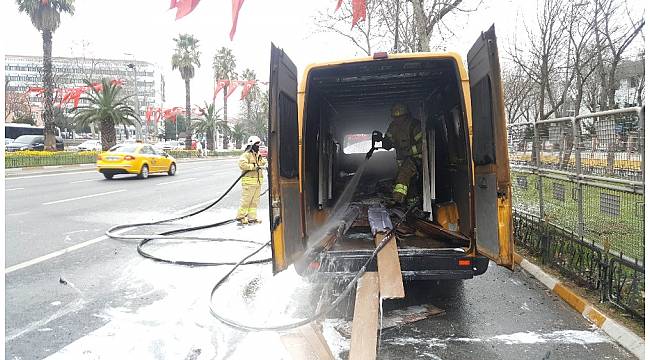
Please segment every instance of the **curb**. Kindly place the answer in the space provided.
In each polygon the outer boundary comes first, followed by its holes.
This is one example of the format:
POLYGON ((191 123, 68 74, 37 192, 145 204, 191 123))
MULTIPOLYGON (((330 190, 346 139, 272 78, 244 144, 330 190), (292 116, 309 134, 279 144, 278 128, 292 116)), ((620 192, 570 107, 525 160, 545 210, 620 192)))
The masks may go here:
POLYGON ((584 317, 611 337, 621 346, 640 359, 644 359, 645 353, 645 341, 633 332, 614 320, 608 317, 585 299, 572 291, 569 286, 563 284, 560 280, 545 272, 538 266, 530 262, 518 254, 515 254, 514 259, 517 264, 523 269, 545 285, 555 294, 563 300, 570 306, 584 317))

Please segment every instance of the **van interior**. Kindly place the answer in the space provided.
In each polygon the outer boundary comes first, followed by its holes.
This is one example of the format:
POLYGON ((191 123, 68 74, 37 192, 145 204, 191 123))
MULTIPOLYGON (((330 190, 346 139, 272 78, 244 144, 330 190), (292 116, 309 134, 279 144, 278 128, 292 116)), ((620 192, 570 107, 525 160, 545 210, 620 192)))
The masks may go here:
MULTIPOLYGON (((472 237, 473 221, 471 202, 471 168, 466 110, 463 99, 458 64, 451 55, 433 58, 388 59, 325 66, 312 69, 306 83, 303 133, 304 169, 303 187, 305 224, 308 246, 312 245, 312 234, 319 232, 350 180, 365 160, 365 156, 371 146, 371 133, 375 130, 385 133, 391 120, 390 107, 397 102, 406 103, 413 118, 420 120, 424 131, 422 169, 409 188, 419 187, 418 205, 420 216, 415 222, 409 221, 397 231, 398 249, 468 249, 472 237)), ((329 251, 371 249, 375 247, 367 219, 368 207, 382 203, 390 197, 397 172, 395 150, 386 151, 382 149, 375 152, 366 165, 349 205, 359 211, 351 211, 344 216, 352 223, 328 248, 329 251)))

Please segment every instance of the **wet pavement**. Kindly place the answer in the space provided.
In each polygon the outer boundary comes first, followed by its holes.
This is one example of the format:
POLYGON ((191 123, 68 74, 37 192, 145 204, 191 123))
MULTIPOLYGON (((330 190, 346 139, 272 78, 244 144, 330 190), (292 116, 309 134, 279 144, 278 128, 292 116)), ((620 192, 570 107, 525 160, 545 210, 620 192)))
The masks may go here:
MULTIPOLYGON (((5 279, 5 358, 13 359, 289 359, 278 334, 270 332, 248 333, 232 329, 218 322, 209 314, 209 291, 229 267, 190 268, 158 263, 141 258, 135 251, 136 242, 103 240, 6 274, 5 279)), ((629 359, 634 358, 530 276, 520 270, 513 272, 491 265, 483 276, 461 282, 414 282, 406 284, 407 300, 385 302, 384 312, 432 303, 445 313, 381 332, 378 359, 629 359)), ((86 241, 101 234, 65 238, 63 230, 78 231, 86 227, 104 230, 109 226, 128 219, 159 218, 207 200, 227 187, 237 173, 234 161, 200 165, 208 168, 187 171, 185 181, 166 185, 156 184, 184 178, 161 177, 150 182, 128 181, 128 194, 87 199, 75 207, 61 207, 54 213, 43 212, 43 218, 28 219, 21 225, 11 224, 12 203, 22 198, 6 198, 7 237, 7 267, 86 241), (75 220, 65 227, 55 223, 69 219, 75 220), (162 197, 159 190, 169 186, 162 197)), ((269 264, 247 266, 236 273, 217 294, 214 304, 230 317, 251 324, 274 324, 290 321, 306 302, 312 310, 321 289, 288 270, 273 278, 269 264)), ((161 256, 173 259, 227 261, 237 260, 252 249, 252 245, 178 241, 152 244, 149 250, 161 256)), ((224 238, 251 239, 260 243, 268 242, 268 221, 263 216, 264 224, 241 228, 231 224, 201 233, 224 238)), ((347 359, 350 338, 336 330, 350 319, 343 317, 330 317, 322 323, 325 336, 337 359, 347 359)), ((239 190, 237 186, 220 208, 189 220, 185 225, 197 225, 231 217, 238 203, 239 190)), ((101 191, 93 188, 66 195, 68 183, 92 179, 86 174, 56 176, 60 191, 37 204, 101 191)), ((267 197, 261 200, 262 214, 267 208, 267 197)), ((105 181, 78 183, 104 186, 105 181)), ((268 248, 259 257, 270 256, 268 248)), ((350 309, 339 309, 339 315, 350 309)), ((115 183, 127 186, 127 181, 115 183)))

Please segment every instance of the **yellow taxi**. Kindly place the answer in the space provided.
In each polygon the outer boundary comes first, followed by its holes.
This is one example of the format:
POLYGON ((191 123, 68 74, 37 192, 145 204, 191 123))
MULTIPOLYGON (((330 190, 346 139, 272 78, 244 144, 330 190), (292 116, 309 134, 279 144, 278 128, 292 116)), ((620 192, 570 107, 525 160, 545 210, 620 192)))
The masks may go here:
POLYGON ((173 157, 162 151, 158 151, 148 144, 140 143, 128 143, 116 145, 107 151, 100 154, 97 158, 96 167, 99 172, 103 174, 106 179, 111 179, 118 174, 137 174, 139 178, 144 179, 148 178, 151 173, 166 173, 172 177, 176 172, 176 161, 173 157))

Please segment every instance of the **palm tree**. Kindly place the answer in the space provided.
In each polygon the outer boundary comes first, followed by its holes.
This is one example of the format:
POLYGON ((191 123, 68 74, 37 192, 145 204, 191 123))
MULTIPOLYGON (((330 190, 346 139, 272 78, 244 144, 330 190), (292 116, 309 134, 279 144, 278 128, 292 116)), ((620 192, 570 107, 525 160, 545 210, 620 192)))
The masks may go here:
MULTIPOLYGON (((225 79, 232 80, 237 80, 237 74, 235 71, 236 66, 235 57, 230 48, 223 47, 218 50, 213 59, 213 67, 215 80, 221 80, 225 79)), ((227 89, 224 89, 223 98, 224 96, 224 121, 228 124, 227 92, 227 89)), ((228 140, 228 133, 223 133, 223 143, 224 149, 227 148, 228 140)))
POLYGON ((112 82, 107 79, 103 79, 101 89, 95 87, 87 80, 84 82, 89 86, 90 90, 86 93, 89 104, 78 106, 74 117, 75 123, 79 126, 83 127, 93 124, 99 124, 101 135, 102 150, 106 151, 116 143, 116 137, 115 126, 122 125, 135 125, 139 122, 136 111, 126 103, 129 96, 119 97, 122 87, 117 83, 112 82))
MULTIPOLYGON (((198 42, 200 41, 190 34, 179 34, 179 37, 174 39, 176 43, 176 48, 172 58, 172 70, 178 69, 182 78, 185 82, 186 101, 185 118, 187 119, 191 119, 190 99, 190 80, 194 77, 195 71, 195 66, 200 68, 200 53, 198 49, 198 42)), ((185 144, 187 150, 191 150, 192 136, 192 131, 188 127, 185 144)))
POLYGON ((240 149, 245 138, 247 134, 247 132, 244 126, 240 121, 239 123, 235 124, 232 129, 231 131, 231 135, 235 143, 235 148, 240 149))
POLYGON ((202 114, 203 118, 198 121, 195 128, 198 132, 206 134, 207 146, 208 150, 214 150, 214 133, 217 128, 217 124, 221 119, 219 115, 219 111, 215 109, 214 104, 208 105, 206 101, 205 105, 205 109, 201 109, 202 114))
POLYGON ((19 11, 28 14, 32 23, 38 31, 42 33, 43 47, 43 86, 45 89, 43 103, 44 101, 44 111, 43 115, 45 140, 44 141, 44 149, 50 151, 56 151, 55 128, 53 120, 53 88, 52 65, 52 35, 60 25, 60 13, 74 14, 74 0, 16 0, 19 11))

